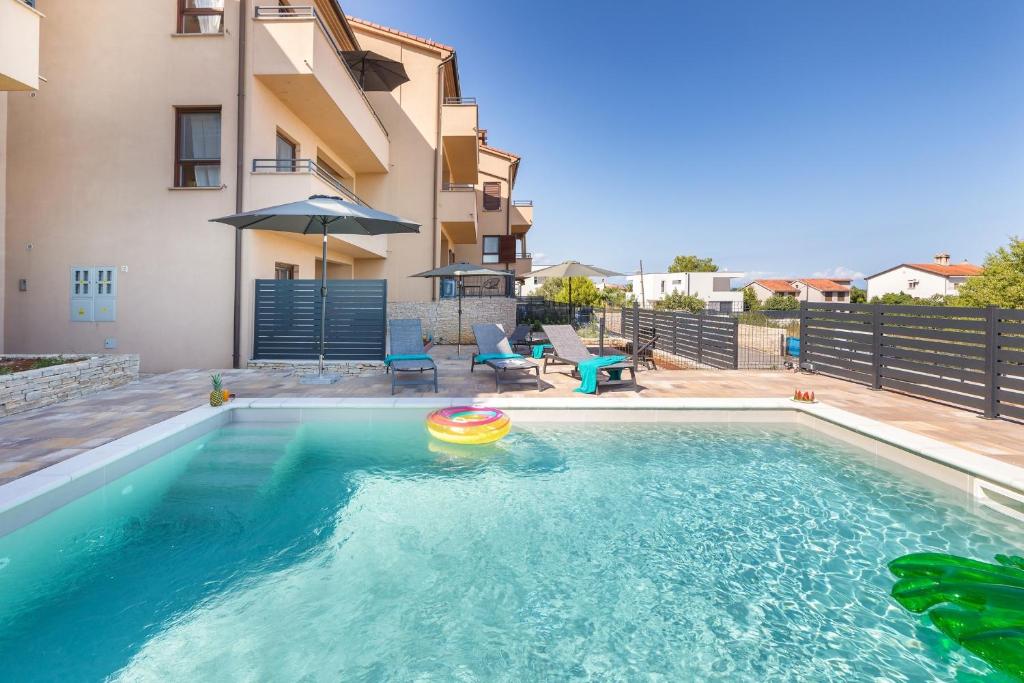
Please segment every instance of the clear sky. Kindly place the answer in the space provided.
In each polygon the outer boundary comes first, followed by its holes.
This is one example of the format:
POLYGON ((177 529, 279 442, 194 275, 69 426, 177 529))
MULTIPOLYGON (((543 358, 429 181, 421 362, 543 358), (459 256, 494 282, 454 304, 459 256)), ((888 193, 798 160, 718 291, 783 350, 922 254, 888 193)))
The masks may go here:
POLYGON ((340 0, 347 13, 453 45, 457 49, 463 94, 479 98, 481 123, 493 144, 523 156, 514 197, 536 201, 534 226, 527 240, 536 262, 550 263, 571 258, 624 272, 664 270, 676 253, 696 253, 752 277, 869 274, 901 262, 927 261, 940 249, 975 263, 1024 228, 1024 0, 715 0, 667 2, 484 2, 464 0, 340 0))

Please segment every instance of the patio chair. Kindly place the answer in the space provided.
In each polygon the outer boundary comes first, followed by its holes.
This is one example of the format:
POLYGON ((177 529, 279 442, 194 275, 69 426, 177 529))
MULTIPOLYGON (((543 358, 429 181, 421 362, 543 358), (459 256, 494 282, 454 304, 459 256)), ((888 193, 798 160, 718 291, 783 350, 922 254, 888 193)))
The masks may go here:
MULTIPOLYGON (((386 372, 391 372, 392 376, 391 394, 394 395, 396 387, 407 386, 432 385, 435 393, 438 393, 437 368, 433 359, 422 358, 405 360, 401 359, 392 360, 386 367, 386 372), (399 381, 400 375, 410 375, 416 372, 417 378, 399 381), (432 372, 432 378, 422 376, 428 372, 432 372)), ((424 355, 424 347, 421 323, 419 319, 398 319, 389 321, 389 356, 405 355, 424 355)))
POLYGON ((532 348, 532 344, 530 340, 531 328, 531 324, 518 324, 512 334, 508 337, 512 350, 518 352, 524 350, 528 354, 532 348))
MULTIPOLYGON (((544 370, 546 374, 548 365, 566 364, 573 367, 571 373, 573 377, 579 377, 578 368, 579 363, 597 356, 589 351, 573 328, 568 325, 545 325, 543 329, 553 347, 552 354, 544 356, 544 370)), ((630 360, 601 367, 598 373, 597 393, 599 393, 602 386, 636 386, 637 357, 635 353, 630 360), (618 371, 620 378, 615 380, 609 371, 618 371), (630 379, 621 378, 621 374, 629 371, 630 379)))
POLYGON ((538 391, 542 390, 540 375, 540 365, 531 359, 521 357, 517 358, 494 358, 477 362, 477 355, 501 354, 510 355, 514 353, 501 325, 497 324, 474 324, 473 330, 478 350, 471 362, 471 373, 478 364, 485 364, 495 372, 496 392, 501 393, 503 384, 527 384, 535 382, 538 391))

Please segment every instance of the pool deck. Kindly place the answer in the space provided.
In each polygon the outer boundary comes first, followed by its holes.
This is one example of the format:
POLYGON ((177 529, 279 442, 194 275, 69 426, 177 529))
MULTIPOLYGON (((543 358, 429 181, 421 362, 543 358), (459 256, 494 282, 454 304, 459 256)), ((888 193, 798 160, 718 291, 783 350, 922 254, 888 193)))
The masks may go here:
MULTIPOLYGON (((781 371, 656 370, 638 373, 638 390, 614 389, 593 397, 572 392, 579 382, 554 368, 542 377, 548 388, 539 393, 534 389, 506 387, 502 396, 578 398, 581 407, 609 398, 708 398, 790 397, 796 387, 815 391, 818 401, 1024 468, 1024 425, 1003 420, 985 420, 975 413, 888 391, 877 392, 849 382, 821 376, 781 371)), ((132 384, 52 406, 0 419, 0 485, 201 405, 207 402, 210 370, 181 370, 169 373, 148 376, 132 384)), ((343 379, 335 385, 302 385, 292 371, 223 370, 225 386, 240 397, 390 397, 390 375, 343 379)), ((483 366, 470 373, 468 360, 451 360, 455 347, 436 347, 432 352, 439 366, 440 396, 484 398, 495 396, 493 374, 483 366)), ((421 387, 400 389, 395 397, 418 397, 434 395, 421 387)))

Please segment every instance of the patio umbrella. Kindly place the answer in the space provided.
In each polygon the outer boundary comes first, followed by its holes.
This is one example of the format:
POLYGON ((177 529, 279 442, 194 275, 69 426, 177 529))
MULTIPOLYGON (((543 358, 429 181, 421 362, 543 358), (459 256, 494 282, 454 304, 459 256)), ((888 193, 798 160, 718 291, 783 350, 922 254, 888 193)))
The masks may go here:
POLYGON ((457 294, 458 306, 457 358, 461 358, 461 332, 463 285, 463 277, 468 276, 499 276, 506 277, 511 274, 506 271, 492 269, 469 263, 456 263, 415 274, 409 277, 443 278, 452 277, 458 278, 457 294))
POLYGON ((371 51, 342 51, 341 54, 361 87, 365 91, 381 91, 390 92, 400 85, 410 80, 407 74, 403 63, 371 51))
POLYGON ((527 277, 531 276, 568 278, 568 292, 570 312, 570 318, 573 312, 572 289, 572 277, 610 277, 623 276, 624 274, 570 260, 553 266, 543 268, 526 274, 527 277))
POLYGON ((319 365, 318 375, 310 383, 332 383, 338 380, 338 375, 324 375, 327 286, 327 242, 329 234, 376 235, 400 233, 419 233, 419 224, 342 199, 336 196, 313 195, 309 199, 231 215, 210 220, 234 226, 239 229, 256 229, 303 234, 322 234, 321 318, 320 322, 319 365))

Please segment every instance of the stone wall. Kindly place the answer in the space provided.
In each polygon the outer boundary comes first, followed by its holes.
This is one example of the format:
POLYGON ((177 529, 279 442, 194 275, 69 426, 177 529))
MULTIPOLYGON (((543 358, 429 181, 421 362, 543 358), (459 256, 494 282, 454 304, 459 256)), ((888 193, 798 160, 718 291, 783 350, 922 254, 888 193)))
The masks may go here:
MULTIPOLYGON (((345 361, 325 360, 325 373, 362 377, 380 375, 384 373, 385 367, 383 361, 368 360, 362 361, 345 361)), ((250 369, 273 370, 291 370, 300 375, 316 374, 319 367, 319 362, 315 360, 248 360, 246 367, 250 369)))
MULTIPOLYGON (((455 344, 458 325, 458 301, 453 299, 444 299, 438 301, 416 302, 388 302, 388 319, 420 319, 425 334, 437 344, 455 344)), ((516 322, 516 302, 514 298, 501 297, 463 298, 462 328, 461 343, 466 344, 473 344, 472 325, 480 323, 500 323, 509 334, 514 330, 516 322)))
MULTIPOLYGON (((111 355, 83 356, 69 355, 65 358, 80 358, 74 362, 0 376, 0 417, 17 413, 94 393, 98 391, 123 385, 138 379, 140 357, 136 354, 115 354, 111 355)), ((4 359, 53 357, 57 354, 7 354, 0 357, 4 359)))

